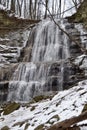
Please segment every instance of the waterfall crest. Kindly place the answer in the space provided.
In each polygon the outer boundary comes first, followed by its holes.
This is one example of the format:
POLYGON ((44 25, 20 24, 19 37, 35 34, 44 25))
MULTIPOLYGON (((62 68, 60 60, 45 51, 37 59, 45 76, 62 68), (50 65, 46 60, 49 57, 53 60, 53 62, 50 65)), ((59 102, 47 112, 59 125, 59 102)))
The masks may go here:
MULTIPOLYGON (((55 91, 62 90, 63 76, 63 71, 64 63, 63 61, 70 57, 69 48, 69 40, 67 36, 54 24, 54 22, 48 19, 49 20, 44 20, 41 22, 31 30, 30 36, 28 42, 28 47, 31 43, 32 45, 31 60, 27 62, 22 63, 21 62, 13 75, 12 80, 9 84, 9 89, 8 100, 17 101, 28 101, 35 96, 38 95, 42 94, 47 91, 55 91), (33 40, 31 39, 32 37, 33 39, 33 40)), ((65 31, 66 24, 67 24, 63 19, 62 21, 56 20, 65 31)))
MULTIPOLYGON (((60 59, 63 59, 68 58, 69 54, 68 50, 69 51, 67 48, 68 48, 67 41, 67 36, 60 31, 62 30, 59 30, 57 26, 52 21, 48 20, 48 21, 43 22, 38 26, 37 26, 35 34, 36 34, 35 38, 35 42, 33 46, 32 55, 31 63, 32 62, 43 62, 56 61, 60 59)), ((61 22, 60 25, 61 26, 63 27, 61 22)), ((59 20, 58 22, 60 22, 59 20)))

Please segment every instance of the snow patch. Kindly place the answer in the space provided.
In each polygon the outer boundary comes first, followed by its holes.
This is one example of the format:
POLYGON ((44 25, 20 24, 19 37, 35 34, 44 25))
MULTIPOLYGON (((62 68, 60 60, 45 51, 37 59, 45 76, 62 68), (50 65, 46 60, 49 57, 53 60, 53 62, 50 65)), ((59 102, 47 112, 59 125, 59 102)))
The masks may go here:
POLYGON ((30 124, 28 128, 28 130, 33 130, 38 126, 42 124, 44 124, 45 127, 51 126, 52 125, 51 122, 55 122, 53 124, 57 123, 58 122, 57 119, 53 118, 56 115, 58 115, 60 119, 59 122, 64 120, 67 119, 71 118, 71 117, 80 115, 84 106, 87 102, 87 80, 85 80, 81 82, 80 81, 78 85, 68 90, 62 91, 55 95, 52 100, 47 99, 37 103, 30 104, 29 107, 20 107, 20 109, 15 111, 14 112, 10 114, 5 116, 6 115, 1 114, 0 121, 0 128, 1 128, 7 125, 12 130, 24 130, 26 124, 28 123, 30 124), (24 122, 24 124, 22 126, 18 125, 13 125, 19 122, 24 122), (34 107, 34 109, 33 110, 30 108, 34 107), (49 122, 50 120, 50 124, 49 122), (2 120, 3 119, 5 120, 2 120))

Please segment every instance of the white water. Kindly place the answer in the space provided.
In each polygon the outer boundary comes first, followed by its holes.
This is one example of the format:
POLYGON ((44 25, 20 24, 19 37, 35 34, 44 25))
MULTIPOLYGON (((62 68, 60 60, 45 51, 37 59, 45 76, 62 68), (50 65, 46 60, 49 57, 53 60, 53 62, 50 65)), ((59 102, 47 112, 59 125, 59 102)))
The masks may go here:
MULTIPOLYGON (((9 89, 8 100, 19 101, 28 101, 34 96, 42 94, 47 91, 53 91, 62 90, 63 76, 63 61, 69 57, 69 50, 68 45, 69 41, 66 35, 55 25, 53 21, 47 20, 43 20, 45 21, 40 22, 37 26, 33 28, 30 34, 31 35, 32 33, 33 40, 34 42, 31 44, 33 45, 31 57, 31 62, 21 63, 18 67, 13 75, 12 81, 11 81, 9 85, 9 89)), ((57 21, 64 30, 65 30, 65 23, 62 22, 64 21, 57 21)), ((32 41, 32 39, 29 39, 28 44, 32 41)))
POLYGON ((65 58, 69 56, 68 47, 66 43, 67 42, 67 38, 65 34, 61 35, 61 31, 58 28, 54 23, 55 22, 52 22, 48 20, 47 22, 42 22, 36 29, 36 34, 35 43, 33 47, 32 54, 32 60, 30 61, 35 62, 39 62, 41 61, 46 62, 53 61, 51 62, 58 60, 62 58, 65 58), (63 52, 63 54, 59 54, 62 52, 63 52), (66 41, 63 41, 64 40, 66 41))

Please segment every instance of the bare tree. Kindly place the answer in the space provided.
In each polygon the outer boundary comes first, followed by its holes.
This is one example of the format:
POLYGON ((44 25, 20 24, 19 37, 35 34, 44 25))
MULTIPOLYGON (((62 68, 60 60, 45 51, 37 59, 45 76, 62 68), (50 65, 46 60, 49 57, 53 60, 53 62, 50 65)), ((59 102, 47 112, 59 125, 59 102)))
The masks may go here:
MULTIPOLYGON (((19 15, 19 18, 22 14, 23 12, 24 14, 23 13, 24 17, 26 18, 35 19, 37 19, 35 18, 40 19, 41 14, 43 9, 39 8, 41 7, 41 4, 38 4, 42 2, 40 1, 43 1, 43 0, 0 0, 0 3, 8 8, 10 4, 11 6, 10 9, 18 15, 19 15), (22 10, 23 8, 24 5, 24 11, 22 10), (11 1, 11 4, 10 3, 11 1)), ((54 15, 55 15, 60 18, 62 16, 63 18, 65 10, 65 2, 64 4, 61 3, 66 1, 64 0, 65 1, 59 0, 44 0, 44 1, 45 6, 44 17, 44 18, 48 17, 48 12, 47 7, 48 9, 50 4, 50 6, 51 14, 54 15), (62 9, 63 4, 64 5, 64 6, 62 9), (51 1, 51 5, 50 3, 51 1)), ((81 3, 82 3, 83 0, 70 0, 71 3, 72 1, 74 5, 76 10, 77 10, 78 6, 78 2, 81 3)))
POLYGON ((30 0, 29 9, 30 15, 31 20, 32 18, 32 0, 30 0))
POLYGON ((35 0, 33 13, 34 19, 36 19, 37 9, 37 4, 38 0, 35 0))
POLYGON ((48 9, 47 11, 48 5, 49 0, 45 0, 45 6, 46 4, 45 9, 45 14, 44 18, 48 17, 47 16, 47 13, 48 9))
POLYGON ((15 11, 15 0, 11 0, 11 9, 14 13, 15 11))
POLYGON ((61 17, 61 0, 59 0, 59 12, 60 16, 58 17, 61 17))
MULTIPOLYGON (((57 27, 58 25, 58 27, 62 32, 66 34, 69 39, 77 45, 78 45, 78 46, 80 49, 82 53, 87 54, 87 49, 85 47, 81 46, 79 42, 72 38, 73 37, 69 34, 63 29, 62 28, 58 23, 59 22, 56 22, 54 18, 49 9, 50 8, 47 8, 49 15, 50 13, 51 20, 53 20, 53 22, 54 22, 57 27)), ((44 3, 42 4, 45 6, 46 6, 44 3)))
POLYGON ((21 10, 23 2, 23 0, 21 0, 21 5, 19 1, 20 0, 17 0, 18 7, 19 11, 19 16, 21 16, 21 10))
POLYGON ((84 1, 82 0, 72 0, 73 4, 74 3, 76 11, 77 11, 78 7, 78 2, 80 4, 84 1))

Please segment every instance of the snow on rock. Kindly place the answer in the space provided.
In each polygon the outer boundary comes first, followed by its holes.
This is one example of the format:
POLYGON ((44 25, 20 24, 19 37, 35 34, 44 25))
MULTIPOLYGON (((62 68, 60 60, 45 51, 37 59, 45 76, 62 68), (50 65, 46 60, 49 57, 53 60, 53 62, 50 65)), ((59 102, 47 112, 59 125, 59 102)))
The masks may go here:
MULTIPOLYGON (((0 128, 5 127, 3 126, 7 126, 12 130, 24 130, 26 126, 28 127, 27 130, 35 130, 35 128, 39 127, 44 127, 44 129, 48 129, 46 128, 56 123, 64 120, 67 119, 71 118, 71 117, 80 115, 82 112, 84 105, 87 104, 87 80, 85 80, 83 81, 78 83, 78 85, 68 90, 62 91, 55 95, 51 100, 49 99, 41 101, 41 102, 30 104, 26 108, 26 104, 24 107, 22 105, 19 109, 8 115, 3 115, 3 113, 1 113, 0 122, 0 128)), ((82 127, 81 130, 84 130, 82 127)), ((87 130, 87 127, 86 128, 87 130)))
POLYGON ((76 125, 80 126, 80 130, 87 130, 87 120, 85 120, 80 122, 76 125))
POLYGON ((78 125, 82 125, 85 124, 83 125, 87 124, 87 120, 86 120, 79 122, 78 125))
POLYGON ((87 126, 82 126, 84 127, 80 127, 80 130, 87 130, 87 126))
POLYGON ((84 70, 85 74, 86 77, 87 75, 87 55, 86 55, 82 54, 84 55, 79 56, 76 58, 74 63, 80 67, 80 68, 84 70))

